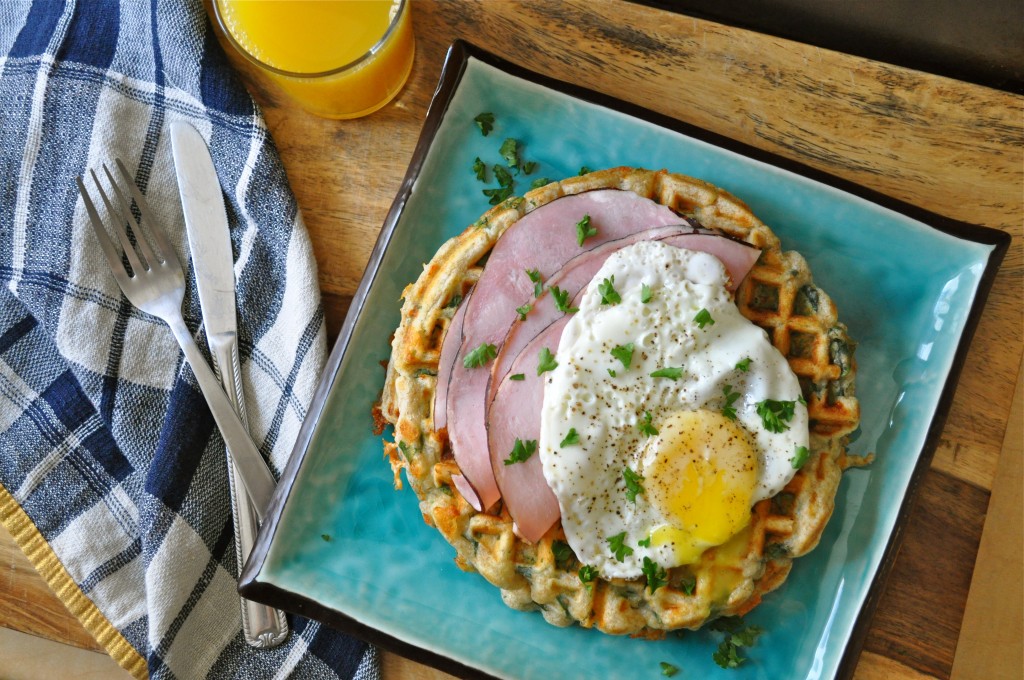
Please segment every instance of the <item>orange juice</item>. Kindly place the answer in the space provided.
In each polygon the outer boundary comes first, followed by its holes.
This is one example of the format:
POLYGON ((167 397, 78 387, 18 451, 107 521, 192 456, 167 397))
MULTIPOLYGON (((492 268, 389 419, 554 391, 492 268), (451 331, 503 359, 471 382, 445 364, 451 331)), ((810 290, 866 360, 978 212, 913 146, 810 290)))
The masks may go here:
POLYGON ((257 64, 300 105, 315 114, 335 118, 353 118, 371 113, 390 101, 405 83, 412 66, 414 42, 407 0, 216 0, 214 6, 217 18, 233 44, 251 61, 257 64))

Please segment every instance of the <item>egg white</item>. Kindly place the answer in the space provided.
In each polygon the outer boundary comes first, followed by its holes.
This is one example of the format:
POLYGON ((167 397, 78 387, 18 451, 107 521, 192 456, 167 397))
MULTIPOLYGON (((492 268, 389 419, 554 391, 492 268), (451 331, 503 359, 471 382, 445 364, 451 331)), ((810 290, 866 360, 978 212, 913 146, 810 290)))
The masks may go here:
POLYGON ((808 445, 807 408, 798 401, 786 432, 768 432, 754 406, 763 399, 799 400, 800 388, 796 376, 762 330, 741 316, 727 288, 727 275, 723 264, 713 256, 648 240, 621 249, 606 261, 580 300, 579 310, 566 326, 555 356, 558 366, 546 375, 538 451, 546 480, 558 499, 567 540, 581 562, 595 566, 604 577, 640 577, 645 556, 663 567, 677 566, 678 558, 669 546, 637 544, 669 522, 642 493, 633 501, 627 499, 622 469, 643 470, 652 462, 644 459, 647 437, 638 426, 649 412, 654 428, 673 413, 704 408, 719 411, 724 405, 723 391, 726 384, 742 395, 735 401, 736 421, 746 429, 756 450, 759 465, 752 503, 777 494, 796 473, 791 462, 797 447, 808 445), (622 302, 603 305, 598 284, 611 277, 622 302), (622 533, 633 554, 614 556, 607 539, 622 533), (634 344, 633 358, 627 368, 610 353, 613 347, 634 344), (650 373, 670 366, 684 369, 679 380, 650 377, 650 373), (694 318, 705 309, 714 321, 700 328, 694 318), (560 445, 572 429, 579 435, 579 445, 560 445), (642 302, 642 285, 650 287, 651 300, 642 302), (747 372, 737 368, 738 361, 750 359, 747 372))

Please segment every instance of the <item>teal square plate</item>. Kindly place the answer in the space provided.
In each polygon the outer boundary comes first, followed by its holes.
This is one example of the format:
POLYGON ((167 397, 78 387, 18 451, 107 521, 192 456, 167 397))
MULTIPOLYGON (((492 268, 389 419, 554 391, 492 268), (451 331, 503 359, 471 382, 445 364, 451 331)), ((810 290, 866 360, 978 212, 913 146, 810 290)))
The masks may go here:
POLYGON ((380 234, 256 546, 240 580, 244 595, 329 624, 461 677, 604 678, 659 677, 661 661, 686 669, 686 678, 832 678, 852 675, 871 614, 896 550, 920 477, 932 458, 974 327, 1010 237, 1002 232, 956 222, 593 91, 542 77, 460 41, 451 47, 414 158, 380 234), (720 634, 704 631, 676 635, 654 642, 548 625, 539 614, 513 611, 481 576, 457 569, 452 548, 423 521, 412 490, 396 491, 370 413, 382 390, 390 337, 399 320, 399 298, 437 249, 489 207, 471 168, 476 158, 499 163, 499 145, 506 136, 520 140, 525 158, 539 164, 530 177, 564 178, 581 170, 626 165, 668 170, 705 179, 737 195, 780 236, 785 249, 797 249, 808 259, 818 285, 830 293, 856 341, 862 424, 851 452, 877 455, 873 465, 844 474, 834 514, 816 550, 796 562, 788 581, 745 618, 765 630, 740 668, 724 672, 711 660, 720 634), (473 121, 481 111, 495 114, 495 130, 485 138, 473 121))

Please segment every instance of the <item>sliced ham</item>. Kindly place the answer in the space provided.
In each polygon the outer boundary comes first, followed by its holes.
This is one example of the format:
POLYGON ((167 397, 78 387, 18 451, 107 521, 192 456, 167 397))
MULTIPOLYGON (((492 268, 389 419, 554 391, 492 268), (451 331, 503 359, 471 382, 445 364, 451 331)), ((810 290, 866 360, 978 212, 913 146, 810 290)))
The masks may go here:
POLYGON ((517 317, 516 308, 532 299, 533 283, 524 270, 537 269, 545 280, 581 252, 644 229, 678 223, 680 218, 669 208, 629 191, 598 190, 558 199, 538 208, 521 218, 502 235, 491 252, 474 294, 466 303, 466 314, 463 324, 463 339, 449 381, 446 417, 449 437, 457 464, 478 495, 479 510, 489 509, 500 497, 489 460, 485 419, 487 386, 490 372, 488 367, 466 368, 462 360, 468 353, 486 343, 498 346, 517 317), (581 247, 577 240, 577 223, 588 215, 596 234, 586 239, 581 247))
POLYGON ((439 361, 433 409, 433 419, 435 431, 447 427, 447 411, 446 407, 449 383, 452 370, 457 359, 463 336, 463 323, 468 305, 468 301, 472 295, 471 289, 459 305, 449 324, 442 342, 442 347, 439 361))
POLYGON ((534 453, 526 461, 506 465, 505 461, 513 449, 516 439, 537 441, 539 437, 545 374, 537 375, 538 355, 543 347, 555 353, 563 330, 570 317, 564 314, 524 347, 505 378, 500 383, 489 408, 487 429, 492 469, 503 500, 514 521, 517 533, 530 542, 537 542, 560 517, 559 503, 545 481, 539 454, 534 453), (522 380, 512 380, 511 375, 523 374, 522 380))

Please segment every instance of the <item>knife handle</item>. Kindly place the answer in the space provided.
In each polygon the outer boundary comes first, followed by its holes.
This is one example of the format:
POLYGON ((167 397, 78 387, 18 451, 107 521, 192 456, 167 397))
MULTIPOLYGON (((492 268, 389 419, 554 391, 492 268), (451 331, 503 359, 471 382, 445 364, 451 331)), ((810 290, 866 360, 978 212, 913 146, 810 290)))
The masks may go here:
MULTIPOLYGON (((255 508, 242 482, 229 449, 227 453, 229 465, 229 487, 231 496, 235 534, 236 557, 239 570, 241 570, 253 547, 260 524, 255 508)), ((241 598, 242 627, 245 639, 250 646, 261 648, 271 648, 280 645, 288 636, 288 625, 283 612, 269 606, 241 598)), ((242 388, 236 339, 214 343, 212 350, 214 369, 244 426, 249 429, 242 388), (221 365, 228 370, 220 370, 221 365)))

